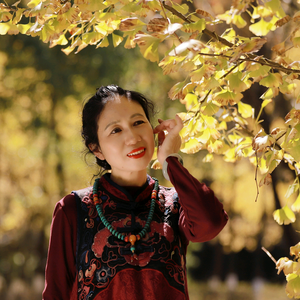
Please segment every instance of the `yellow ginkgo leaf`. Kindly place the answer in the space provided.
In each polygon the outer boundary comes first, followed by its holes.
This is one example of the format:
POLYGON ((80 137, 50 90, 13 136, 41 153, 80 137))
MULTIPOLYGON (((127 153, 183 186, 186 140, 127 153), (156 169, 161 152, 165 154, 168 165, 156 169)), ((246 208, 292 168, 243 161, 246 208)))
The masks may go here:
POLYGON ((211 102, 209 102, 206 106, 202 106, 202 110, 201 110, 203 114, 207 116, 211 116, 215 114, 219 111, 220 107, 216 105, 211 102))
POLYGON ((254 108, 252 108, 252 106, 248 104, 246 104, 240 101, 239 103, 238 101, 238 111, 242 116, 244 118, 248 118, 254 115, 254 108))
POLYGON ((198 31, 200 32, 204 30, 206 25, 205 20, 203 19, 201 19, 196 22, 188 24, 185 24, 183 27, 183 31, 188 32, 188 33, 198 31))
POLYGON ((112 38, 114 47, 116 47, 123 41, 123 37, 115 34, 112 34, 112 38))
POLYGON ((241 80, 242 76, 242 72, 235 72, 237 73, 232 73, 227 77, 229 82, 229 88, 235 92, 242 92, 246 90, 247 89, 247 85, 241 80))
POLYGON ((160 39, 157 38, 147 34, 136 34, 136 38, 134 40, 138 45, 143 56, 147 59, 153 62, 158 62, 159 60, 158 50, 158 46, 160 42, 160 39))
POLYGON ((270 71, 270 67, 266 66, 260 66, 256 64, 251 68, 254 69, 250 72, 249 76, 252 77, 262 77, 268 75, 269 71, 270 71))
POLYGON ((270 30, 272 30, 276 29, 276 26, 273 24, 269 22, 266 22, 262 17, 261 20, 258 22, 249 26, 249 30, 253 33, 258 36, 263 36, 267 35, 270 30))
POLYGON ((225 105, 232 104, 236 101, 234 101, 236 94, 232 92, 227 90, 224 90, 220 92, 215 94, 216 95, 214 99, 215 101, 221 105, 225 105))
POLYGON ((218 150, 222 148, 223 146, 223 142, 219 140, 214 141, 210 140, 207 146, 207 151, 208 149, 209 153, 218 153, 218 150))
POLYGON ((300 256, 299 253, 300 255, 300 242, 298 243, 294 246, 291 246, 290 249, 290 255, 298 257, 300 256))
POLYGON ((279 18, 283 18, 285 15, 285 13, 281 5, 281 1, 279 0, 269 0, 271 1, 266 1, 266 7, 269 9, 279 17, 279 18))
POLYGON ((259 84, 270 88, 271 87, 280 87, 278 86, 282 85, 282 75, 278 73, 269 73, 269 75, 265 77, 261 80, 260 80, 259 84))
POLYGON ((287 225, 296 221, 295 215, 294 213, 287 205, 283 207, 283 208, 275 210, 273 213, 274 220, 279 224, 282 225, 282 224, 287 225))
POLYGON ((162 169, 162 166, 158 160, 155 160, 151 166, 151 168, 157 170, 158 169, 162 169))
POLYGON ((145 25, 145 23, 141 21, 136 17, 132 18, 128 18, 121 20, 119 28, 119 30, 125 32, 123 31, 127 31, 138 30, 136 29, 145 25))
POLYGON ((194 106, 198 104, 198 98, 195 94, 189 93, 185 96, 184 100, 186 105, 187 110, 189 110, 193 108, 194 106))
POLYGON ((197 152, 203 148, 203 145, 195 138, 191 138, 185 143, 183 143, 180 150, 181 150, 181 152, 189 154, 193 154, 197 152))
POLYGON ((242 28, 246 26, 247 24, 247 22, 243 19, 241 15, 234 15, 233 20, 232 18, 232 23, 238 27, 238 28, 242 28))
POLYGON ((286 290, 286 292, 289 298, 294 298, 299 299, 300 297, 300 275, 293 273, 292 274, 288 274, 286 277, 287 281, 286 290))
POLYGON ((214 155, 212 153, 208 153, 203 159, 202 161, 205 162, 212 162, 214 159, 214 155))
POLYGON ((183 89, 185 85, 185 84, 184 80, 183 82, 179 82, 177 83, 169 90, 168 95, 171 100, 180 99, 186 98, 185 97, 185 93, 184 95, 183 89))
POLYGON ((109 46, 109 42, 107 36, 105 36, 105 39, 104 37, 96 47, 97 48, 102 47, 100 48, 104 47, 108 47, 109 46))
POLYGON ((298 212, 300 212, 300 194, 299 194, 296 200, 292 205, 291 207, 293 211, 298 212))
POLYGON ((6 35, 10 28, 10 24, 8 23, 0 23, 0 35, 6 35))
POLYGON ((276 269, 278 269, 277 275, 278 273, 279 275, 282 270, 286 276, 287 275, 291 273, 293 273, 293 261, 289 259, 286 257, 281 257, 276 263, 276 269))

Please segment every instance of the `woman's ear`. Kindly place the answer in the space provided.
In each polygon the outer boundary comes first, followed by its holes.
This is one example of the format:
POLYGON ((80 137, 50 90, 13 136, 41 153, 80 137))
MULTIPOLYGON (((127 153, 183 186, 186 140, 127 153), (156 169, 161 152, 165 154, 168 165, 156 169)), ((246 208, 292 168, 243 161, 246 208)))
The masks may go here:
POLYGON ((95 156, 101 160, 105 160, 105 158, 101 151, 100 146, 99 146, 96 144, 89 144, 89 148, 93 153, 95 156))

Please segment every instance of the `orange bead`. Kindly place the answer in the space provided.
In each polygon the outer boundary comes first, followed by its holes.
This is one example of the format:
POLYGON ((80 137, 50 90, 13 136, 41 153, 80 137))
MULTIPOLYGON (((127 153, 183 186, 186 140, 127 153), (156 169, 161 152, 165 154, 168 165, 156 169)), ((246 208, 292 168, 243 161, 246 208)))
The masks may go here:
POLYGON ((137 240, 140 240, 141 236, 140 238, 140 235, 136 235, 137 240))
POLYGON ((136 236, 134 235, 130 235, 129 240, 132 245, 134 245, 136 241, 136 236))

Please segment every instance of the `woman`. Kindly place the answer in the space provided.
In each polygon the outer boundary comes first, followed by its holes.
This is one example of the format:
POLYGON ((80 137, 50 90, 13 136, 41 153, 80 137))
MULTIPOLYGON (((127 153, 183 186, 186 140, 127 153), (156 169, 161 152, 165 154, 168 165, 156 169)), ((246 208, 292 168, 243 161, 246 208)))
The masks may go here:
POLYGON ((177 116, 171 120, 159 120, 159 125, 153 129, 150 123, 150 118, 154 106, 142 95, 136 92, 124 90, 117 85, 98 88, 96 94, 84 105, 82 117, 82 135, 88 150, 95 155, 98 165, 105 170, 111 170, 95 180, 94 186, 71 193, 57 203, 52 220, 50 241, 46 271, 46 281, 43 299, 138 299, 145 300, 188 299, 187 283, 185 263, 186 252, 189 241, 198 242, 208 241, 216 236, 227 223, 227 215, 220 203, 209 188, 192 177, 180 162, 182 158, 177 154, 181 144, 179 133, 183 126, 181 119, 177 116), (158 134, 158 146, 157 157, 163 168, 164 176, 173 183, 174 188, 159 186, 157 180, 147 175, 147 167, 153 155, 155 145, 154 134, 158 134))

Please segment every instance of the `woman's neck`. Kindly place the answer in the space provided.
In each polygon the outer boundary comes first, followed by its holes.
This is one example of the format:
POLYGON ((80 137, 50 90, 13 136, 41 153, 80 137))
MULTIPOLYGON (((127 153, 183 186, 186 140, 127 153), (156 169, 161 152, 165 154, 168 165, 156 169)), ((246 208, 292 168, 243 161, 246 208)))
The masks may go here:
POLYGON ((129 173, 123 174, 114 174, 114 172, 112 172, 110 177, 112 181, 113 181, 119 185, 124 187, 129 186, 133 187, 134 186, 140 187, 144 185, 147 179, 147 170, 143 170, 143 171, 129 173))

